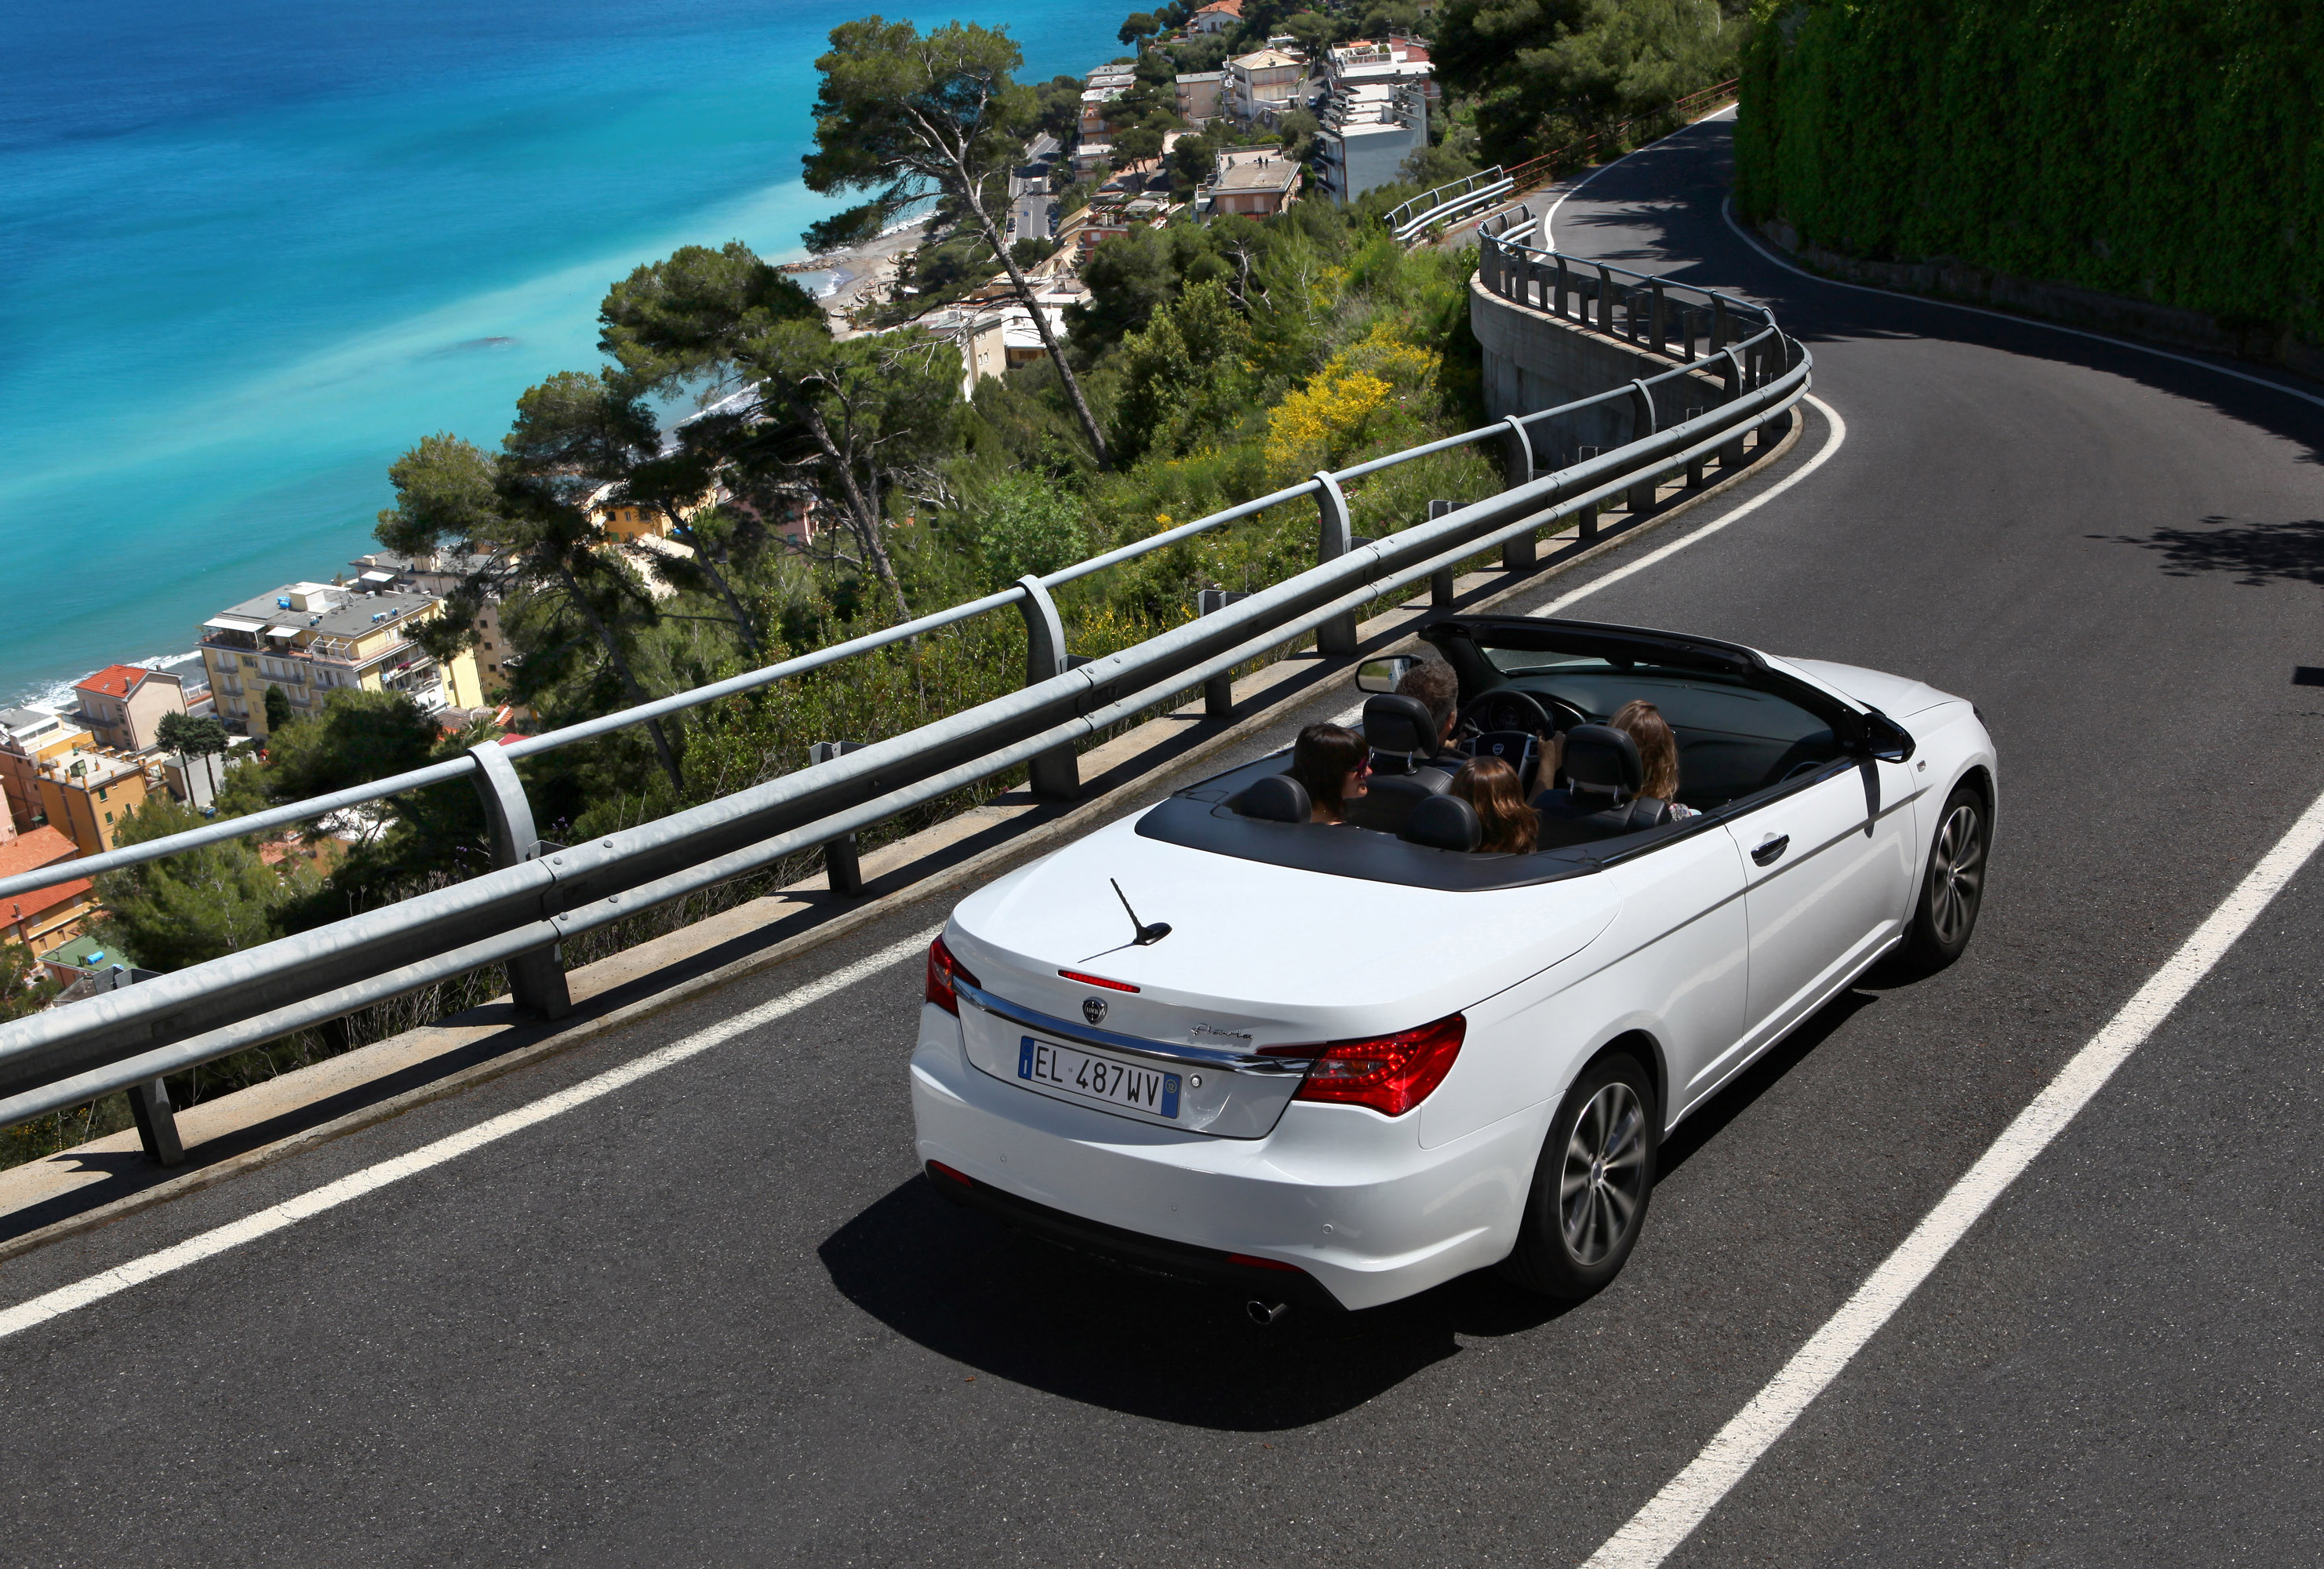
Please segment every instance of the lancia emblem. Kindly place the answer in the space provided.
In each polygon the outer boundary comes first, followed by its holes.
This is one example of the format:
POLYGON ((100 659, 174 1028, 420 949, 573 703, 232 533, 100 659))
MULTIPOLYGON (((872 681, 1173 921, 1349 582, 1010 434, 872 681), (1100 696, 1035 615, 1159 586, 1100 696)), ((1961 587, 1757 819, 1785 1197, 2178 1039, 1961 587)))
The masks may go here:
POLYGON ((1101 1023, 1108 1012, 1108 1002, 1102 999, 1093 997, 1084 999, 1081 1005, 1083 1014, 1087 1023, 1094 1027, 1101 1023))

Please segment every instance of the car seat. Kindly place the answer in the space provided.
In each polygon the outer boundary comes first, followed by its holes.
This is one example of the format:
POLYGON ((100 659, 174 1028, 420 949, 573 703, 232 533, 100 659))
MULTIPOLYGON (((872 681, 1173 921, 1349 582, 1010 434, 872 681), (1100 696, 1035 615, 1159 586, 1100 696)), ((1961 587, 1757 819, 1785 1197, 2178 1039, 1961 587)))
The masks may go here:
POLYGON ((1268 775, 1254 782, 1231 803, 1232 809, 1241 816, 1259 820, 1299 824, 1312 822, 1312 802, 1304 783, 1287 774, 1268 775))
POLYGON ((1384 694, 1369 697, 1362 712, 1362 730, 1371 752, 1372 772, 1365 796, 1347 803, 1346 818, 1352 825, 1390 833, 1400 832, 1407 817, 1421 800, 1443 795, 1451 783, 1452 772, 1431 762, 1438 738, 1437 726, 1426 705, 1407 695, 1384 694))
POLYGON ((1463 852, 1475 852, 1482 838, 1482 824, 1471 803, 1460 796, 1442 795, 1423 798, 1414 805, 1398 836, 1406 842, 1428 847, 1463 852))
POLYGON ((1563 762, 1567 789, 1545 792, 1533 802, 1541 818, 1538 847, 1551 849, 1590 843, 1660 826, 1669 820, 1667 801, 1637 795, 1643 782, 1643 766, 1633 740, 1625 733, 1606 725, 1584 725, 1565 732, 1563 762))

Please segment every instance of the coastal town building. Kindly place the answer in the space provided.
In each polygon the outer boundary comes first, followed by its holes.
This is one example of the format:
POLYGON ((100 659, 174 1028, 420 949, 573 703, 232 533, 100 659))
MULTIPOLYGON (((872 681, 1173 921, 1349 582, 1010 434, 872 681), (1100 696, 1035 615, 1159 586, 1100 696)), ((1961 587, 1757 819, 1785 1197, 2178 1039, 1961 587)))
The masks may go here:
POLYGON ((0 844, 0 878, 59 868, 59 881, 14 895, 0 904, 0 943, 21 944, 45 958, 78 935, 88 917, 96 909, 90 880, 64 874, 64 868, 81 853, 73 840, 52 826, 41 826, 0 844))
POLYGON ((1333 200, 1345 204, 1375 188, 1399 180, 1406 160, 1428 146, 1426 87, 1416 79, 1402 83, 1350 83, 1334 89, 1324 101, 1314 159, 1320 189, 1333 200))
POLYGON ((42 814, 48 826, 64 832, 85 855, 99 854, 115 848, 116 834, 146 802, 150 787, 159 783, 158 763, 152 780, 143 761, 109 750, 77 748, 43 759, 35 765, 35 781, 42 814))
POLYGON ((0 796, 5 798, 13 826, 18 832, 28 832, 43 820, 37 781, 39 762, 79 749, 96 746, 95 734, 77 722, 51 711, 27 707, 0 709, 0 796))
POLYGON ((1241 23, 1243 0, 1213 0, 1195 12, 1186 23, 1185 30, 1189 35, 1214 35, 1231 32, 1241 23))
POLYGON ((498 703, 510 688, 514 652, 502 626, 502 597, 496 586, 515 566, 514 557, 488 540, 462 550, 412 556, 377 551, 352 560, 348 584, 359 590, 391 588, 447 598, 465 585, 478 584, 484 590, 476 608, 473 659, 485 703, 498 703))
POLYGON ((78 702, 79 720, 104 746, 125 752, 143 752, 158 744, 158 728, 164 715, 187 713, 180 678, 174 675, 131 665, 113 665, 83 678, 72 688, 78 702))
POLYGON ((1226 99, 1229 113, 1244 124, 1273 123, 1284 113, 1305 105, 1307 96, 1305 57, 1295 51, 1271 47, 1229 60, 1226 63, 1226 99))
POLYGON ((317 712, 331 690, 348 688, 401 691, 431 714, 450 706, 475 708, 484 704, 474 654, 466 649, 441 662, 413 641, 415 629, 442 614, 443 601, 434 595, 357 583, 352 586, 294 583, 227 609, 202 624, 200 643, 220 717, 229 730, 261 737, 267 734, 263 696, 270 686, 281 686, 295 716, 317 712))
POLYGON ((1328 93, 1346 87, 1422 85, 1431 104, 1441 103, 1441 90, 1435 81, 1428 46, 1416 40, 1393 36, 1386 41, 1355 40, 1328 50, 1323 61, 1324 90, 1328 93))
POLYGON ((1280 212, 1297 198, 1302 185, 1303 165, 1272 149, 1227 151, 1221 154, 1211 178, 1197 192, 1195 211, 1204 219, 1224 213, 1266 217, 1280 212))
POLYGON ((1191 125, 1198 126, 1220 115, 1227 74, 1222 71, 1181 74, 1174 78, 1176 104, 1180 115, 1191 125))

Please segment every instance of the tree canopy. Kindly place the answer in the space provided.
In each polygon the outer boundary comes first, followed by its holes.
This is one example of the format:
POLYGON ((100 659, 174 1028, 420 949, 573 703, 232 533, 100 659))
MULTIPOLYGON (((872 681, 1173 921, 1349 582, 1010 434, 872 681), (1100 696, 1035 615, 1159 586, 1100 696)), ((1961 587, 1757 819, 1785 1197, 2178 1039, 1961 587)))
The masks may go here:
MULTIPOLYGON (((1009 254, 992 204, 1005 205, 1008 178, 1039 114, 1036 96, 1012 80, 1022 53, 1005 31, 952 22, 922 36, 909 21, 890 23, 876 16, 844 23, 830 32, 831 50, 816 61, 822 77, 815 108, 816 150, 803 159, 805 181, 812 191, 866 193, 870 199, 827 222, 852 234, 876 232, 890 218, 938 190, 950 197, 1005 271, 1030 315, 1101 467, 1110 461, 1102 431, 1022 268, 1009 254)), ((828 237, 824 225, 807 234, 811 247, 828 237)))

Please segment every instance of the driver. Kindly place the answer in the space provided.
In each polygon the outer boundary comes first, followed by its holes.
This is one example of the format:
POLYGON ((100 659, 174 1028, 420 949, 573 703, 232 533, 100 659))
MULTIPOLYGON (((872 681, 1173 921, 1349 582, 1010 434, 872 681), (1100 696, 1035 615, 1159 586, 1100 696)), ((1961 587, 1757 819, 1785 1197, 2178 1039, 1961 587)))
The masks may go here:
POLYGON ((1458 681, 1451 664, 1442 660, 1430 660, 1409 669, 1397 684, 1396 693, 1416 698, 1427 707, 1439 733, 1434 761, 1450 757, 1451 766, 1457 767, 1462 756, 1451 743, 1457 725, 1458 681))

